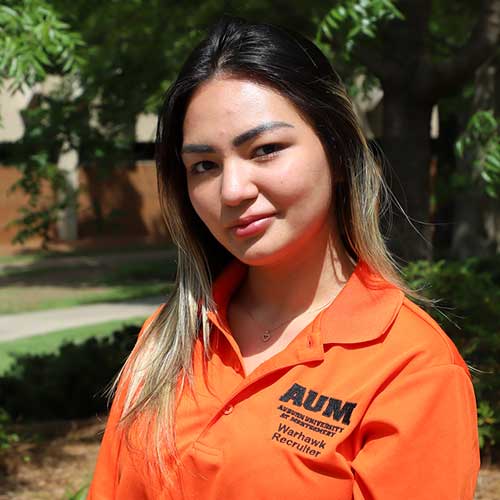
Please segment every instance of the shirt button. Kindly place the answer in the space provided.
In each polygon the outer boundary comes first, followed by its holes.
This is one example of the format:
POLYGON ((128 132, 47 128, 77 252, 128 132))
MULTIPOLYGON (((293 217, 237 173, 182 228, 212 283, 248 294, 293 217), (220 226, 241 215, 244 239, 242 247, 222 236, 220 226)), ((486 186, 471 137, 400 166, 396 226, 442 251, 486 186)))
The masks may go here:
POLYGON ((228 405, 224 410, 224 412, 223 410, 224 415, 229 415, 231 414, 233 410, 233 406, 232 405, 228 405))

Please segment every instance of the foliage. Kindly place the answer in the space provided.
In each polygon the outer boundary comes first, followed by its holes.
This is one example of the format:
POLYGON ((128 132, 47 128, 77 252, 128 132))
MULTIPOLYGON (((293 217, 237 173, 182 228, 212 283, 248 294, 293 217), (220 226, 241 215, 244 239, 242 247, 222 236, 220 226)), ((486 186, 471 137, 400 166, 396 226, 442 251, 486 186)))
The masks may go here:
POLYGON ((41 151, 26 158, 19 167, 22 177, 9 188, 8 194, 21 190, 28 196, 28 201, 26 206, 21 207, 18 217, 8 223, 7 227, 17 226, 20 228, 17 232, 12 241, 21 244, 34 235, 40 235, 42 239, 42 248, 47 249, 48 242, 52 239, 51 230, 58 217, 59 211, 67 206, 68 198, 64 190, 67 181, 55 164, 50 161, 46 151, 41 151), (48 186, 47 193, 43 192, 44 186, 48 186), (58 193, 62 194, 62 198, 58 199, 58 193))
POLYGON ((330 51, 330 42, 334 37, 343 39, 343 49, 338 55, 347 61, 351 61, 354 47, 357 41, 364 36, 372 39, 376 37, 378 23, 395 19, 404 19, 403 15, 392 0, 342 0, 333 7, 319 23, 316 35, 316 42, 324 51, 330 51))
POLYGON ((90 486, 86 485, 80 488, 76 491, 67 495, 66 500, 84 500, 87 498, 89 487, 90 486))
POLYGON ((482 450, 488 443, 492 445, 496 444, 495 438, 494 425, 498 423, 497 417, 495 419, 495 413, 488 401, 481 401, 478 405, 478 416, 479 438, 479 443, 482 450))
MULTIPOLYGON (((2 58, 0 65, 0 89, 7 78, 11 81, 7 91, 22 90, 46 79, 48 75, 57 73, 75 79, 83 60, 77 53, 79 48, 83 46, 81 36, 62 20, 51 4, 43 0, 5 1, 0 7, 0 51, 2 58)), ((20 227, 13 241, 21 244, 34 235, 42 235, 44 248, 50 238, 50 231, 61 209, 65 208, 70 201, 65 177, 57 168, 57 159, 62 144, 60 134, 53 134, 56 121, 49 116, 51 110, 42 101, 37 109, 27 109, 24 118, 27 132, 17 148, 18 155, 12 160, 22 174, 21 179, 11 187, 10 191, 21 190, 29 196, 28 203, 20 211, 20 216, 9 224, 20 227), (53 196, 42 196, 42 186, 46 184, 53 196)), ((60 129, 68 124, 63 121, 59 125, 60 129)), ((58 114, 57 119, 63 118, 58 114)))
POLYGON ((489 258, 471 258, 464 261, 448 261, 441 260, 436 262, 420 261, 410 263, 405 269, 405 277, 412 288, 420 290, 422 294, 431 298, 442 298, 435 307, 424 306, 455 343, 461 354, 471 368, 479 410, 479 428, 483 453, 487 455, 492 454, 494 445, 500 441, 500 401, 498 397, 500 390, 500 337, 499 333, 500 317, 500 256, 489 258))
MULTIPOLYGON (((51 181, 52 170, 47 165, 56 163, 62 144, 68 144, 78 152, 80 166, 94 166, 111 176, 113 166, 132 158, 137 114, 144 112, 156 112, 165 91, 171 82, 188 52, 199 40, 204 28, 226 11, 261 20, 278 21, 298 30, 312 32, 311 11, 322 14, 325 9, 320 0, 314 0, 307 4, 298 0, 276 0, 271 10, 267 0, 252 0, 244 5, 236 1, 209 0, 201 4, 192 0, 181 2, 158 0, 132 0, 127 2, 87 0, 52 0, 49 9, 58 21, 51 32, 49 28, 40 28, 41 32, 49 31, 54 36, 48 40, 40 38, 36 49, 16 43, 14 54, 19 60, 25 51, 29 53, 23 66, 33 72, 40 68, 36 61, 38 52, 49 53, 53 44, 61 54, 67 54, 78 63, 78 71, 66 73, 64 63, 50 69, 62 77, 61 85, 72 88, 73 92, 58 92, 61 97, 58 102, 44 101, 43 106, 57 107, 57 112, 46 112, 46 120, 52 130, 65 127, 63 135, 66 141, 61 142, 61 133, 52 138, 46 135, 38 151, 48 152, 39 177, 51 181), (81 42, 67 46, 68 39, 53 33, 62 31, 77 33, 81 42)), ((20 242, 40 231, 47 236, 46 230, 60 209, 66 206, 57 195, 51 204, 28 206, 15 222, 21 229, 15 241, 20 242)), ((14 9, 21 15, 35 18, 35 6, 44 5, 42 0, 25 0, 14 9)), ((16 161, 23 176, 30 175, 31 169, 16 161)), ((29 150, 28 141, 22 140, 19 151, 29 150)), ((99 207, 95 207, 96 217, 100 216, 99 207)), ((33 183, 27 182, 25 187, 31 187, 33 183)), ((30 127, 27 123, 26 130, 30 134, 30 127)))
POLYGON ((135 343, 140 327, 128 326, 112 334, 112 336, 98 339, 92 338, 80 344, 68 342, 62 345, 58 353, 38 355, 34 354, 24 354, 16 356, 17 362, 0 379, 0 406, 5 408, 15 419, 62 419, 83 418, 107 411, 107 406, 103 391, 117 373, 135 343))
MULTIPOLYGON (((471 29, 478 17, 477 5, 469 0, 458 0, 451 5, 444 0, 433 1, 428 19, 424 8, 420 9, 417 1, 401 2, 394 0, 335 0, 329 5, 319 1, 277 0, 271 5, 268 0, 250 0, 246 3, 217 0, 175 2, 171 0, 131 0, 127 2, 87 0, 52 0, 50 6, 58 20, 67 25, 68 32, 77 33, 83 44, 73 44, 74 60, 79 62, 75 75, 63 71, 64 65, 54 64, 52 69, 66 80, 74 80, 73 88, 79 92, 68 93, 61 102, 63 106, 80 110, 71 123, 72 139, 58 144, 69 144, 78 152, 80 165, 95 165, 110 174, 118 159, 132 158, 136 116, 143 111, 155 112, 164 94, 189 50, 198 42, 204 28, 225 12, 238 14, 253 19, 279 23, 310 36, 316 34, 316 41, 334 60, 336 68, 353 94, 361 90, 365 94, 375 86, 381 87, 380 77, 374 70, 370 72, 357 56, 356 48, 367 48, 382 61, 389 61, 398 68, 398 74, 410 80, 422 61, 446 60, 453 57, 471 36, 471 29), (425 18, 426 24, 420 32, 423 37, 418 47, 412 45, 414 37, 406 37, 417 19, 402 20, 409 5, 425 18), (360 74, 365 77, 358 83, 360 74)), ((50 210, 43 212, 30 206, 15 223, 31 225, 18 240, 27 238, 38 230, 44 231, 61 207, 54 204, 50 210)), ((386 96, 397 92, 407 94, 408 87, 405 83, 400 89, 393 85, 384 89, 386 96)), ((58 156, 57 142, 51 142, 40 151, 55 150, 58 156)), ((22 5, 39 5, 43 0, 23 0, 22 5)), ((388 158, 399 168, 403 168, 397 158, 388 158)), ((421 183, 414 182, 406 189, 416 189, 421 183)), ((95 207, 96 218, 99 219, 99 207, 95 207)), ((48 40, 40 40, 41 48, 48 40)), ((62 202, 57 195, 53 201, 62 202)))
MULTIPOLYGON (((396 0, 337 0, 324 16, 314 18, 317 26, 315 41, 334 63, 349 89, 351 96, 360 93, 365 97, 374 88, 384 87, 377 74, 369 70, 359 57, 359 52, 367 49, 382 60, 395 62, 401 71, 411 75, 417 66, 415 59, 419 54, 406 52, 404 61, 398 57, 398 49, 393 43, 398 43, 408 51, 408 41, 405 37, 415 19, 405 16, 405 4, 396 0)), ((478 13, 475 4, 469 0, 458 0, 451 5, 445 0, 434 0, 431 5, 426 28, 422 33, 422 47, 425 47, 425 57, 432 61, 449 60, 466 43, 478 13)), ((419 3, 415 0, 407 4, 419 3)))
POLYGON ((458 156, 462 158, 472 158, 472 164, 473 168, 472 177, 467 184, 471 181, 476 182, 481 179, 488 195, 494 198, 500 198, 500 122, 494 115, 492 111, 477 111, 470 119, 465 130, 456 143, 455 148, 458 156))
MULTIPOLYGON (((9 473, 9 467, 8 465, 10 452, 17 442, 18 444, 20 440, 19 435, 11 431, 10 429, 12 421, 9 415, 4 408, 0 407, 0 484, 1 484, 3 477, 9 473)), ((29 461, 31 457, 25 455, 21 458, 25 461, 29 461)))
POLYGON ((10 187, 9 192, 20 191, 27 195, 28 199, 27 205, 20 210, 20 217, 10 222, 9 226, 19 226, 20 228, 13 240, 14 243, 23 243, 33 235, 42 235, 44 249, 51 238, 50 231, 58 217, 59 211, 67 206, 71 202, 65 175, 57 166, 57 160, 65 141, 69 118, 57 99, 39 97, 37 105, 24 111, 23 116, 26 132, 14 151, 12 160, 21 174, 20 179, 10 187))
POLYGON ((141 316, 136 318, 130 318, 126 320, 112 320, 101 323, 60 330, 40 335, 35 335, 30 337, 0 342, 0 377, 13 369, 12 368, 16 359, 25 355, 35 355, 58 354, 62 344, 70 342, 76 345, 80 344, 91 338, 98 339, 108 337, 113 331, 121 329, 126 325, 135 324, 142 324, 146 318, 141 316))
POLYGON ((341 0, 332 8, 331 8, 322 19, 316 19, 317 30, 315 36, 315 42, 321 49, 335 64, 337 70, 342 76, 352 98, 359 93, 367 97, 370 91, 381 86, 378 78, 366 70, 364 65, 357 63, 353 54, 356 45, 361 44, 366 40, 375 39, 380 23, 396 19, 405 19, 392 0, 341 0))
POLYGON ((377 77, 367 71, 364 65, 357 62, 353 54, 355 47, 367 40, 373 40, 376 36, 378 27, 382 22, 405 18, 392 0, 340 0, 330 9, 323 18, 316 20, 317 29, 314 41, 335 65, 336 69, 342 76, 351 96, 355 96, 360 93, 364 96, 368 96, 371 90, 380 87, 380 83, 377 77))
POLYGON ((48 95, 37 94, 30 107, 22 112, 25 128, 25 134, 16 144, 12 154, 12 164, 21 172, 21 178, 11 187, 9 191, 22 191, 28 198, 28 203, 21 211, 20 217, 10 223, 20 228, 12 242, 22 243, 34 235, 42 235, 44 246, 50 239, 50 231, 62 210, 70 204, 76 205, 78 192, 70 189, 66 175, 57 165, 60 155, 72 150, 78 151, 80 160, 84 163, 89 161, 91 151, 93 164, 99 165, 104 159, 112 164, 123 162, 125 158, 130 157, 130 145, 115 127, 104 131, 99 131, 91 125, 92 108, 87 105, 85 97, 76 91, 78 81, 74 78, 67 77, 58 83, 48 95), (108 134, 116 134, 112 142, 107 139, 108 134))
POLYGON ((19 441, 19 436, 15 433, 10 432, 8 429, 11 419, 8 413, 0 406, 0 453, 5 450, 9 449, 12 444, 19 441))
POLYGON ((83 43, 79 34, 71 30, 69 25, 61 21, 60 16, 56 12, 50 2, 43 0, 4 0, 0 6, 0 52, 2 56, 0 63, 0 87, 4 79, 12 79, 9 91, 21 89, 23 85, 31 86, 35 83, 44 80, 49 72, 56 70, 62 74, 76 71, 81 61, 76 53, 77 48, 83 43))

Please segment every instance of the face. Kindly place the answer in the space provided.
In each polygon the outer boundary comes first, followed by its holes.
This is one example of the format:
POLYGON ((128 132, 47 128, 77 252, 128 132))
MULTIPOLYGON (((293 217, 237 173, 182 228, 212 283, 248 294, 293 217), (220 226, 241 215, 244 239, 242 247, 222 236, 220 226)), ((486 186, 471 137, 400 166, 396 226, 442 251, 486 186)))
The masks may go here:
POLYGON ((217 240, 237 258, 249 265, 267 265, 302 254, 312 246, 325 244, 331 232, 332 180, 331 171, 322 144, 309 124, 305 122, 291 102, 269 87, 242 79, 215 78, 199 87, 189 103, 184 120, 182 158, 186 169, 189 197, 195 211, 217 240))

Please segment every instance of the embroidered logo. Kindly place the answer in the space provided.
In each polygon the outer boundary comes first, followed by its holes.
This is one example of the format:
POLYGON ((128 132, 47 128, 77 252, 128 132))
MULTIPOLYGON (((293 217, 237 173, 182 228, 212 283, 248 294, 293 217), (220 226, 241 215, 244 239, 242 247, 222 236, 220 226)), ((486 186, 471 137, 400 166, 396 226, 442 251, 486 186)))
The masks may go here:
POLYGON ((279 401, 287 404, 280 404, 277 408, 280 413, 279 417, 288 423, 279 422, 277 430, 273 434, 271 439, 288 446, 308 455, 317 457, 322 453, 327 443, 324 438, 317 438, 314 434, 331 438, 345 429, 341 424, 349 425, 352 414, 357 404, 349 401, 345 401, 326 395, 320 394, 295 382, 284 394, 279 397, 279 401), (326 420, 318 417, 325 417, 330 419, 326 420), (305 414, 302 409, 307 410, 305 414), (298 430, 296 426, 301 426, 298 430))
POLYGON ((302 407, 313 412, 321 412, 327 402, 327 406, 321 414, 326 417, 332 417, 335 421, 340 421, 344 424, 349 425, 351 416, 356 404, 348 401, 344 402, 338 399, 322 395, 318 395, 317 391, 309 390, 306 397, 307 388, 295 383, 294 383, 290 389, 278 399, 283 402, 287 403, 292 401, 293 405, 298 407, 302 407))

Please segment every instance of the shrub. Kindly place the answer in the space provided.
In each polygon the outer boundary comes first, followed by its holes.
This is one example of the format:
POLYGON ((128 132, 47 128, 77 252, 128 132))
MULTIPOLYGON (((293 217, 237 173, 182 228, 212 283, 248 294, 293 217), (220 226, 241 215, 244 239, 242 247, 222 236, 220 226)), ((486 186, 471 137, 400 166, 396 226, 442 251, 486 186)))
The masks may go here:
POLYGON ((405 270, 405 277, 412 288, 421 289, 422 295, 441 300, 435 307, 424 307, 436 320, 455 343, 471 370, 479 412, 478 416, 480 440, 482 445, 483 458, 490 460, 499 452, 495 445, 500 442, 500 401, 498 397, 500 393, 500 256, 487 258, 471 258, 464 261, 439 261, 435 262, 421 261, 410 263, 405 270))
POLYGON ((16 355, 16 361, 7 373, 0 378, 0 407, 4 407, 13 419, 68 419, 89 417, 107 410, 107 401, 102 392, 117 373, 135 343, 140 328, 136 326, 127 326, 108 337, 98 339, 92 338, 82 343, 64 343, 57 354, 32 355, 28 354, 16 355))
POLYGON ((4 409, 0 407, 0 484, 15 468, 15 461, 10 457, 10 453, 15 446, 15 444, 19 442, 19 438, 18 434, 14 433, 10 430, 11 423, 11 419, 8 413, 4 409))
POLYGON ((9 426, 11 423, 11 419, 8 413, 4 409, 0 407, 0 454, 4 451, 10 448, 12 444, 18 442, 19 438, 18 435, 9 431, 9 426))

